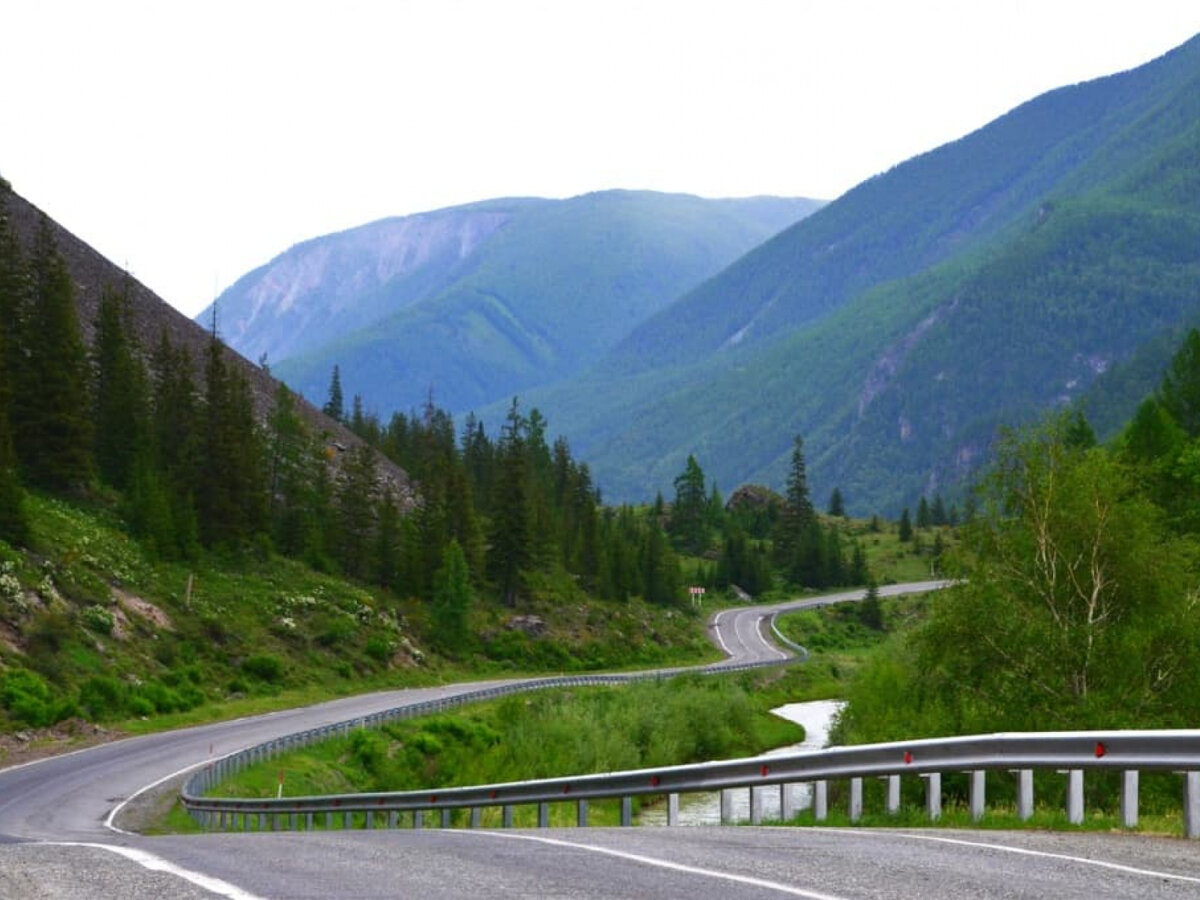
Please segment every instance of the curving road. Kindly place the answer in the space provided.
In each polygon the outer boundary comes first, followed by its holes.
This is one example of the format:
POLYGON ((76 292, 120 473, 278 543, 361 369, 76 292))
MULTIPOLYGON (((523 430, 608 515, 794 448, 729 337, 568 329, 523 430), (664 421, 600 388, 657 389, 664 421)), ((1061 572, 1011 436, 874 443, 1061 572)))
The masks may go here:
MULTIPOLYGON (((400 831, 211 835, 150 838, 123 832, 111 822, 126 800, 215 756, 295 731, 420 700, 447 697, 483 686, 478 683, 372 694, 274 714, 131 739, 0 772, 0 897, 225 897, 241 899, 322 897, 460 897, 478 894, 535 897, 744 897, 877 898, 922 895, 929 900, 945 897, 1200 897, 1200 858, 1186 842, 1127 836, 873 831, 865 829, 655 828, 518 831, 400 831)), ((735 663, 785 656, 767 637, 769 616, 783 610, 860 599, 860 591, 774 605, 724 611, 709 623, 714 637, 735 663)), ((928 590, 941 585, 933 582, 882 588, 885 595, 928 590)))

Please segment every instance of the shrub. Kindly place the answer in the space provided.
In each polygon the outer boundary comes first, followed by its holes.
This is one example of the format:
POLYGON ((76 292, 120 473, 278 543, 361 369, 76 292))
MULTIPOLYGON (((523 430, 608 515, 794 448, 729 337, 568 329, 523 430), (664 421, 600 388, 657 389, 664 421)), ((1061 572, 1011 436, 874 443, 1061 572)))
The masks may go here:
POLYGON ((99 720, 116 717, 124 711, 126 702, 126 689, 116 678, 105 676, 93 676, 82 684, 79 691, 79 705, 92 720, 99 720))
POLYGON ((82 613, 82 622, 88 629, 100 634, 111 635, 115 624, 114 618, 111 612, 102 606, 93 604, 87 607, 82 613))
POLYGON ((283 666, 279 658, 269 654, 257 654, 244 660, 241 666, 242 670, 252 677, 264 682, 273 683, 278 682, 282 676, 283 666))
POLYGON ((388 639, 381 635, 373 635, 368 641, 365 647, 365 652, 370 657, 381 663, 385 663, 390 659, 394 649, 393 643, 388 639))

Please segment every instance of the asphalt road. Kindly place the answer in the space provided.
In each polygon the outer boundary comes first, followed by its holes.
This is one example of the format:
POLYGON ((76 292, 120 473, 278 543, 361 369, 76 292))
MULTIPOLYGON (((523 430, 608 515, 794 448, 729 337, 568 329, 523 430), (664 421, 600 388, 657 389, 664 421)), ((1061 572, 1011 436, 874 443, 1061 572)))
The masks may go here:
MULTIPOLYGON (((738 897, 795 896, 815 898, 954 897, 1200 897, 1200 853, 1183 841, 1125 836, 979 832, 962 833, 784 828, 651 828, 518 831, 404 831, 230 834, 149 838, 116 831, 108 820, 123 802, 150 786, 225 753, 284 734, 420 700, 445 697, 483 686, 479 683, 372 694, 264 716, 130 739, 0 772, 0 897, 66 898, 191 897, 267 898, 512 896, 519 897, 738 897)), ((766 637, 770 615, 780 610, 858 599, 861 591, 771 606, 725 611, 712 622, 714 638, 735 661, 754 661, 783 655, 766 637)), ((928 584, 883 588, 888 595, 937 587, 928 584)))

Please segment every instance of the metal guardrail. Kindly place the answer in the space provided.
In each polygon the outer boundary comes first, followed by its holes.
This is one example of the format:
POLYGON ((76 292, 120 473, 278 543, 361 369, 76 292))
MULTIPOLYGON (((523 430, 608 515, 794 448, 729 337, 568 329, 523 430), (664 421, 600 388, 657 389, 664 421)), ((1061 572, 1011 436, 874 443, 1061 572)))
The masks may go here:
MULTIPOLYGON (((222 761, 190 780, 183 793, 184 804, 205 828, 218 830, 268 828, 306 828, 318 827, 314 815, 324 814, 323 827, 333 828, 340 813, 342 828, 360 824, 374 829, 376 815, 386 814, 388 826, 396 827, 401 813, 411 813, 413 827, 421 827, 424 812, 439 812, 442 827, 450 826, 452 810, 469 809, 471 825, 479 825, 482 809, 500 807, 505 828, 511 826, 514 806, 537 805, 539 826, 547 826, 549 803, 576 802, 579 825, 586 825, 588 800, 620 798, 622 825, 631 825, 633 796, 667 796, 669 825, 678 823, 678 795, 702 791, 750 789, 750 822, 761 821, 765 789, 779 789, 781 814, 785 820, 794 815, 791 785, 810 782, 814 787, 814 817, 821 822, 827 815, 828 780, 848 780, 848 813, 852 822, 862 816, 862 779, 876 777, 886 780, 887 813, 899 811, 901 777, 918 776, 926 781, 926 810, 933 820, 941 815, 943 773, 968 772, 969 808, 976 821, 984 815, 986 771, 1016 772, 1018 816, 1026 820, 1033 812, 1033 770, 1053 770, 1067 775, 1067 820, 1078 824, 1083 818, 1083 772, 1094 770, 1121 771, 1121 814, 1124 827, 1136 827, 1138 812, 1138 774, 1142 771, 1178 772, 1183 776, 1183 831, 1188 838, 1200 837, 1200 730, 992 734, 835 748, 816 752, 489 785, 416 791, 259 799, 202 797, 204 785, 223 776, 222 761)), ((621 676, 589 676, 571 683, 610 683, 621 676)), ((444 708, 445 701, 432 701, 416 707, 444 708)), ((475 693, 513 693, 513 685, 506 688, 475 693)), ((284 739, 279 748, 295 746, 284 739)), ((336 727, 315 730, 326 734, 336 727)))
MULTIPOLYGON (((281 754, 349 733, 354 729, 380 727, 388 722, 434 714, 469 703, 482 702, 513 694, 547 689, 624 684, 646 680, 662 680, 685 674, 716 675, 785 665, 801 661, 793 657, 783 660, 770 660, 745 663, 720 662, 698 667, 681 667, 644 672, 578 675, 522 680, 466 692, 445 698, 416 702, 298 732, 242 749, 211 761, 187 779, 181 791, 181 799, 185 807, 195 815, 211 807, 212 798, 202 796, 231 776, 250 766, 273 759, 281 754)), ((221 801, 239 809, 243 800, 229 799, 221 801)))

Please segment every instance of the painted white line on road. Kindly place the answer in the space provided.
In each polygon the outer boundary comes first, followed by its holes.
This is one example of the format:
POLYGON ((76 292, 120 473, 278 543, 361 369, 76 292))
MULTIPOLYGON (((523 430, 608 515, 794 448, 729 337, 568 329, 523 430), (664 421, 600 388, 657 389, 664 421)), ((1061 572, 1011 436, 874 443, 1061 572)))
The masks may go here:
POLYGON ((443 833, 467 836, 489 836, 506 839, 527 841, 599 854, 682 873, 728 881, 745 886, 761 888, 811 900, 845 900, 837 896, 804 889, 781 883, 733 873, 695 867, 666 860, 592 845, 530 835, 488 831, 448 830, 443 833))
POLYGON ((39 846, 81 847, 98 849, 114 853, 124 857, 151 871, 160 871, 186 880, 203 889, 232 900, 264 900, 258 896, 220 879, 180 867, 162 858, 138 849, 98 843, 78 842, 42 842, 39 846))
POLYGON ((133 836, 133 833, 126 831, 115 825, 115 819, 126 805, 144 793, 170 780, 181 776, 210 762, 206 760, 186 767, 162 777, 155 781, 140 788, 113 807, 103 824, 109 829, 119 834, 133 836))
POLYGON ((995 843, 885 830, 815 828, 814 830, 845 835, 884 837, 899 837, 912 840, 933 842, 1009 853, 1014 854, 1069 862, 1101 868, 1128 874, 1200 884, 1200 878, 1170 872, 1138 868, 1114 862, 995 843))
POLYGON ((722 636, 720 628, 720 619, 724 614, 724 610, 713 618, 713 628, 718 642, 723 652, 729 657, 733 655, 728 648, 722 636))

